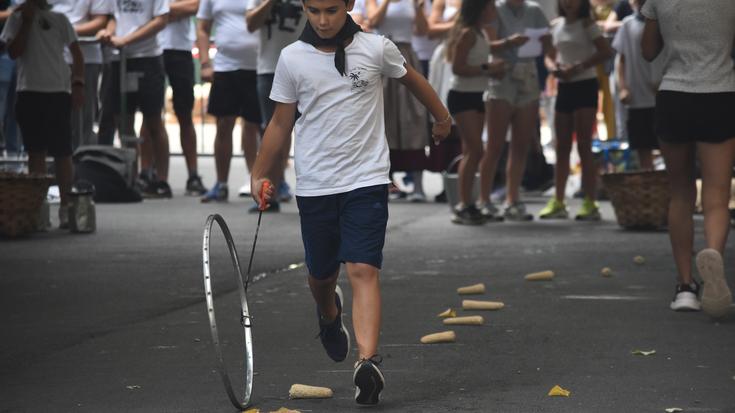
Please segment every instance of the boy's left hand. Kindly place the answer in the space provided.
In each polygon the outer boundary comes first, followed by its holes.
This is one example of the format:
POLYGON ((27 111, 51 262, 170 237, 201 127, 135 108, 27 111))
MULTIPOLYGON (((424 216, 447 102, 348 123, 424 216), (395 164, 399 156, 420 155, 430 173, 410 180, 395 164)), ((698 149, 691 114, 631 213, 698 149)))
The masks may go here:
POLYGON ((83 85, 79 84, 73 84, 72 87, 71 99, 72 101, 72 108, 77 110, 82 108, 84 101, 84 89, 83 85))
POLYGON ((432 138, 437 146, 440 142, 448 137, 451 129, 452 121, 451 116, 445 121, 438 121, 433 123, 432 130, 432 138))

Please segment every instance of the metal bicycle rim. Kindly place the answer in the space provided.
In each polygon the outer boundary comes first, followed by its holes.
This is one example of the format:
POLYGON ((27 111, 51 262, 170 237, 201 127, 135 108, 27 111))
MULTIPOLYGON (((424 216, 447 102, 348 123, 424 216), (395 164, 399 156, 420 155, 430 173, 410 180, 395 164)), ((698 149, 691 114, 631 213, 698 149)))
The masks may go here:
POLYGON ((251 325, 251 319, 248 308, 245 288, 237 253, 231 234, 224 219, 218 214, 212 214, 207 218, 203 235, 203 272, 206 302, 211 334, 217 360, 217 368, 222 380, 229 398, 233 405, 237 408, 243 410, 249 406, 252 393, 253 381, 253 361, 251 325), (238 399, 233 389, 226 366, 222 349, 220 343, 216 320, 211 280, 210 263, 210 238, 212 228, 215 222, 219 225, 225 238, 233 266, 234 277, 240 294, 241 308, 240 320, 244 330, 245 343, 244 352, 245 366, 244 379, 245 387, 243 400, 238 399))

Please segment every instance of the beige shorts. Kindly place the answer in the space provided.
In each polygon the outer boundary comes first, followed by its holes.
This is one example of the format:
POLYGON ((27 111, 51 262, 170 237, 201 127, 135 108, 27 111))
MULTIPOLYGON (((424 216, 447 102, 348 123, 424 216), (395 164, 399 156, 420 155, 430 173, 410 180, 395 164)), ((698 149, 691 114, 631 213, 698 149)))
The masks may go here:
POLYGON ((521 107, 539 99, 540 93, 537 71, 535 62, 517 62, 513 66, 502 79, 498 79, 490 78, 488 89, 484 95, 484 100, 488 101, 492 99, 497 100, 503 100, 508 102, 515 107, 521 107))

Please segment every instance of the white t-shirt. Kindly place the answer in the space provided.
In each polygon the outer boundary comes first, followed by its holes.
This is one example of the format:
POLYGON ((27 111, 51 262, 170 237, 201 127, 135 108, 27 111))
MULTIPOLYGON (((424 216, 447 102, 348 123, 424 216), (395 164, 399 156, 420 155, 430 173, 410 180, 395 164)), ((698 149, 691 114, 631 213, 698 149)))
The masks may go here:
POLYGON ((693 93, 735 92, 735 75, 731 55, 735 33, 735 0, 709 0, 704 4, 698 0, 647 0, 640 12, 648 19, 657 20, 658 26, 668 51, 662 82, 659 89, 663 90, 693 93))
POLYGON ((625 64, 623 68, 630 95, 629 108, 648 108, 655 107, 655 91, 662 77, 662 69, 665 62, 666 48, 651 64, 642 57, 641 43, 642 35, 645 23, 632 15, 625 18, 614 39, 612 45, 617 52, 625 56, 625 64))
MULTIPOLYGON (((280 0, 274 5, 271 11, 271 15, 265 24, 258 30, 260 39, 257 60, 257 74, 271 74, 275 72, 279 56, 283 48, 297 40, 301 34, 307 20, 303 12, 303 5, 301 0, 280 0)), ((248 11, 257 8, 264 0, 248 0, 248 11)))
POLYGON ((246 3, 242 0, 201 0, 197 17, 198 19, 211 21, 217 48, 217 53, 214 60, 214 71, 223 72, 239 70, 255 70, 258 64, 258 57, 257 52, 259 40, 258 33, 250 33, 247 29, 245 18, 246 10, 246 3))
MULTIPOLYGON (((24 52, 17 60, 17 91, 49 92, 71 92, 71 75, 69 66, 64 60, 64 48, 77 41, 76 33, 67 17, 60 13, 40 9, 35 15, 28 36, 24 52)), ((8 44, 16 35, 22 24, 21 12, 14 12, 9 17, 0 36, 0 40, 8 44)))
MULTIPOLYGON (((571 24, 567 23, 565 18, 559 18, 553 22, 551 31, 553 44, 557 51, 557 55, 556 59, 557 63, 564 65, 572 65, 580 63, 594 55, 598 51, 593 41, 603 35, 601 31, 595 22, 580 19, 571 24)), ((596 68, 591 67, 574 76, 567 81, 560 80, 560 82, 573 82, 597 78, 596 68)))
MULTIPOLYGON (((413 0, 400 0, 397 2, 390 2, 383 20, 380 25, 374 28, 375 32, 387 37, 396 43, 411 43, 413 35, 413 31, 415 16, 415 8, 413 4, 413 0)), ((380 6, 383 0, 376 0, 377 6, 380 6)))
MULTIPOLYGON (((119 37, 128 35, 134 32, 149 22, 155 17, 166 15, 169 11, 169 0, 117 0, 115 10, 115 18, 117 23, 115 35, 119 37)), ((125 47, 126 56, 134 58, 149 57, 154 57, 162 55, 162 49, 158 41, 157 34, 125 47)))
MULTIPOLYGON (((72 26, 88 22, 91 15, 112 15, 114 11, 114 0, 48 0, 51 6, 53 11, 64 14, 69 20, 72 26)), ((102 55, 100 43, 94 43, 88 44, 80 43, 80 47, 84 56, 85 64, 102 64, 102 55)), ((65 52, 65 60, 68 65, 72 63, 71 55, 67 49, 65 52)))
POLYGON ((348 192, 358 188, 389 183, 389 151, 384 126, 383 77, 400 78, 406 74, 405 60, 394 43, 379 35, 359 32, 346 48, 346 75, 341 77, 334 65, 334 53, 321 52, 308 43, 298 41, 283 49, 276 70, 270 98, 276 102, 296 103, 301 116, 295 124, 295 148, 296 196, 318 196, 348 192))
POLYGON ((168 23, 166 27, 158 34, 158 40, 160 45, 163 50, 170 50, 191 51, 195 38, 193 25, 190 16, 182 19, 168 23))
MULTIPOLYGON (((441 39, 430 39, 428 35, 420 36, 412 35, 412 39, 411 44, 419 60, 426 61, 430 60, 434 50, 439 43, 441 39)), ((432 8, 432 0, 427 0, 424 4, 424 13, 427 18, 431 14, 432 8)))

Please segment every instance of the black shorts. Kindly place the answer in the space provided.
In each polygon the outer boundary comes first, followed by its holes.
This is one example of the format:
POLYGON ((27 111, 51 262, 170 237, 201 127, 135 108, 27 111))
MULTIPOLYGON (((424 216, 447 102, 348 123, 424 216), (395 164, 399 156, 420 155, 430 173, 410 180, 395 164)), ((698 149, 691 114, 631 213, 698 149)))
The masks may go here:
POLYGON ((659 91, 656 97, 655 124, 655 132, 660 140, 667 143, 691 143, 695 142, 720 143, 735 137, 735 92, 715 93, 692 93, 669 91, 659 91))
POLYGON ((16 119, 22 134, 24 146, 29 153, 40 153, 45 152, 54 157, 63 157, 72 155, 71 118, 71 94, 64 92, 51 93, 45 92, 19 91, 17 95, 16 106, 16 119))
MULTIPOLYGON (((129 88, 126 94, 126 106, 128 114, 133 114, 139 109, 143 116, 160 115, 164 105, 165 81, 164 69, 162 56, 154 57, 128 58, 126 62, 126 70, 129 88)), ((120 62, 115 60, 112 64, 113 73, 112 90, 114 109, 115 114, 121 113, 120 85, 120 62)))
POLYGON ((296 196, 300 216, 302 237, 305 251, 305 260, 311 276, 318 279, 327 279, 336 273, 341 263, 364 263, 380 269, 382 265, 384 243, 388 218, 388 185, 378 185, 355 189, 348 192, 330 195, 308 197, 296 196))
POLYGON ((590 79, 572 82, 559 82, 555 108, 556 112, 569 114, 579 109, 596 109, 598 106, 598 83, 597 79, 590 79))
POLYGON ((191 117, 194 104, 194 86, 195 82, 193 57, 190 51, 178 50, 165 50, 163 55, 165 72, 173 93, 173 106, 175 114, 179 117, 191 117))
POLYGON ((630 149, 656 149, 659 147, 654 128, 655 122, 655 108, 628 108, 627 129, 630 149))
POLYGON ((253 70, 235 70, 237 71, 219 72, 215 72, 212 86, 209 97, 208 109, 208 113, 216 117, 239 116, 250 122, 260 124, 261 122, 261 116, 258 99, 256 80, 256 72, 253 70))
POLYGON ((483 100, 483 92, 466 92, 450 90, 447 97, 447 106, 450 113, 452 115, 468 111, 476 111, 480 113, 485 113, 485 104, 483 100))

